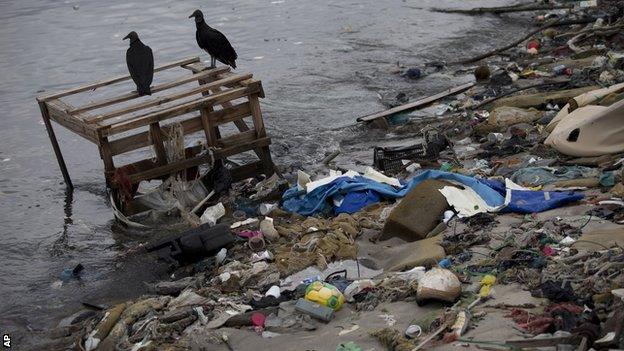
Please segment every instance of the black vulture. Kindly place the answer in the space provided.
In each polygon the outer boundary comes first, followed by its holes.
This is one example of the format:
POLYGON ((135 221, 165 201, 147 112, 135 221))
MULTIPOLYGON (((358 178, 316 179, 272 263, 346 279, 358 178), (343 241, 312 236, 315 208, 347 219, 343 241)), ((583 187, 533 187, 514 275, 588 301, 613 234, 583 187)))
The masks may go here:
POLYGON ((237 54, 224 34, 215 29, 212 28, 205 23, 203 13, 199 10, 195 10, 189 18, 195 18, 196 26, 196 39, 199 47, 205 50, 211 57, 211 68, 215 68, 217 60, 234 68, 236 68, 236 64, 237 54))
POLYGON ((137 91, 140 96, 147 95, 151 95, 151 91, 150 86, 153 80, 154 64, 153 54, 151 48, 141 42, 136 32, 132 31, 123 39, 129 39, 130 41, 129 47, 126 53, 126 61, 130 75, 137 86, 137 91))

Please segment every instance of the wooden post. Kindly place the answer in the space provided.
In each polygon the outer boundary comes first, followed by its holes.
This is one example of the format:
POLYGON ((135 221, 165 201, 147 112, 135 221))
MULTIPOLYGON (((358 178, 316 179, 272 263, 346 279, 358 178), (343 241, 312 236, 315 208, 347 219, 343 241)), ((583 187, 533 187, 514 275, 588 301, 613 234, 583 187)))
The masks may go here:
POLYGON ((46 129, 50 139, 51 143, 65 182, 68 189, 73 191, 73 184, 69 175, 62 153, 59 146, 52 126, 50 120, 49 112, 45 103, 43 102, 38 102, 46 129))
MULTIPOLYGON (((258 94, 254 94, 249 97, 249 101, 256 135, 257 139, 266 137, 266 133, 263 121, 261 109, 260 107, 258 94)), ((267 177, 273 175, 275 172, 275 168, 271 156, 270 151, 268 147, 264 147, 259 149, 257 153, 259 157, 263 164, 264 173, 267 177)))
POLYGON ((161 129, 158 122, 150 124, 149 130, 150 128, 150 134, 152 142, 156 155, 157 161, 160 166, 167 164, 167 157, 163 142, 162 136, 161 129))
MULTIPOLYGON (((218 126, 213 127, 207 115, 214 110, 212 106, 208 106, 204 108, 200 109, 202 125, 205 133, 208 145, 213 147, 217 145, 217 141, 220 137, 220 132, 218 126)), ((199 85, 209 84, 212 80, 205 78, 198 80, 199 85)), ((210 96, 210 91, 204 91, 201 96, 210 96)))

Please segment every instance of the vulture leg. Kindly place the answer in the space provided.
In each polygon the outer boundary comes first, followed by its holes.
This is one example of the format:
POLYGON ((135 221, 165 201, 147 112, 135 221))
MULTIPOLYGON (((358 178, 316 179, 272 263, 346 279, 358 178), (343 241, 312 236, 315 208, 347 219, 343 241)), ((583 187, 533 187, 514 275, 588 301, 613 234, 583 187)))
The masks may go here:
POLYGON ((215 57, 211 55, 211 64, 210 68, 215 68, 216 66, 216 59, 215 57))

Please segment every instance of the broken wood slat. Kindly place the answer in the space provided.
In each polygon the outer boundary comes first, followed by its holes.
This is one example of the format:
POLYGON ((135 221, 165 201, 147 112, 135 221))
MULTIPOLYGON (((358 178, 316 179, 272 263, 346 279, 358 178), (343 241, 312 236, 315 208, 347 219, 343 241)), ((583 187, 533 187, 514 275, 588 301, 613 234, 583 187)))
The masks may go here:
POLYGON ((476 84, 474 82, 470 82, 453 88, 451 88, 436 94, 413 102, 369 115, 368 116, 360 117, 355 120, 358 122, 370 122, 376 119, 389 116, 396 113, 414 109, 418 107, 422 107, 428 104, 436 101, 445 97, 459 93, 470 88, 476 84))
POLYGON ((234 75, 228 78, 215 81, 210 83, 210 86, 204 85, 188 90, 154 99, 130 106, 98 116, 86 120, 87 123, 93 123, 98 122, 147 108, 160 105, 186 97, 205 92, 212 88, 217 86, 235 83, 253 76, 250 74, 243 74, 239 75, 234 75))
MULTIPOLYGON (((229 70, 229 67, 221 67, 205 71, 189 76, 165 83, 153 86, 151 89, 152 94, 191 82, 229 70)), ((135 91, 118 96, 98 101, 83 105, 69 111, 70 114, 74 114, 104 107, 131 100, 139 97, 138 92, 135 91)))
MULTIPOLYGON (((144 180, 153 179, 160 176, 169 174, 186 169, 204 164, 210 162, 212 158, 211 154, 207 154, 176 162, 170 163, 164 166, 158 167, 139 173, 131 175, 131 182, 134 184, 144 180)), ((220 149, 214 151, 214 159, 220 159, 246 151, 258 147, 270 145, 270 138, 261 138, 245 144, 242 144, 228 148, 220 149)))
POLYGON ((236 145, 250 142, 256 139, 256 132, 253 128, 248 131, 244 132, 225 137, 218 140, 218 145, 221 147, 232 147, 236 145))
POLYGON ((217 94, 212 95, 195 100, 176 106, 142 116, 116 124, 110 125, 108 129, 103 130, 106 136, 120 133, 156 122, 181 115, 192 111, 201 109, 203 107, 221 103, 221 102, 233 100, 250 94, 257 93, 258 87, 251 87, 233 89, 217 94))
POLYGON ((49 117, 56 122, 60 124, 86 139, 98 145, 99 143, 97 136, 96 130, 85 125, 78 119, 68 114, 65 109, 68 105, 60 100, 54 99, 45 102, 49 112, 49 117))
MULTIPOLYGON (((110 142, 112 155, 117 155, 150 145, 148 132, 143 132, 121 138, 110 142)), ((246 102, 235 105, 230 108, 218 110, 210 113, 209 118, 219 124, 227 123, 233 118, 244 118, 251 114, 248 102, 246 102)), ((203 129, 200 115, 188 119, 180 122, 185 135, 189 135, 203 129)), ((170 133, 170 125, 165 125, 160 128, 165 133, 170 133)))
MULTIPOLYGON (((45 95, 38 96, 36 100, 41 102, 56 99, 86 91, 98 89, 97 88, 109 85, 131 79, 130 75, 122 75, 110 79, 104 80, 70 89, 45 95)), ((199 61, 199 57, 192 57, 168 63, 155 68, 154 72, 160 71, 197 62, 199 61)))

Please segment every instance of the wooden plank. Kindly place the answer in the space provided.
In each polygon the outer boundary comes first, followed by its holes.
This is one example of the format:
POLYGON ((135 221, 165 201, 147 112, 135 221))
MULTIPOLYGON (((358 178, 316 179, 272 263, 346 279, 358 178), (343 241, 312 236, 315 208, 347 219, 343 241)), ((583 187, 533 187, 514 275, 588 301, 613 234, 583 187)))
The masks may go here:
POLYGON ((45 102, 49 112, 49 117, 56 122, 60 124, 86 139, 96 144, 99 144, 96 130, 83 123, 77 118, 68 114, 65 109, 68 105, 60 100, 54 99, 45 102))
MULTIPOLYGON (((207 145, 212 147, 216 146, 217 140, 220 136, 218 126, 213 126, 213 124, 209 118, 209 114, 215 110, 212 105, 203 107, 200 111, 202 125, 206 139, 207 145)), ((206 78, 198 80, 199 85, 202 86, 210 84, 211 78, 206 78)), ((210 90, 205 90, 207 91, 202 92, 202 96, 210 96, 210 90)))
POLYGON ((43 120, 46 127, 47 132, 60 168, 66 185, 69 190, 73 190, 73 184, 70 177, 59 145, 57 140, 52 126, 50 121, 50 117, 48 109, 45 102, 39 102, 39 105, 43 120))
POLYGON ((221 147, 232 147, 241 144, 250 142, 256 139, 256 131, 253 129, 247 131, 238 133, 227 137, 222 138, 218 140, 218 145, 221 147))
MULTIPOLYGON (((270 151, 268 147, 253 149, 254 152, 261 161, 263 161, 264 165, 265 174, 269 175, 273 173, 275 169, 274 165, 272 162, 270 151)), ((240 119, 234 119, 232 120, 240 132, 245 132, 250 130, 244 120, 240 119)), ((188 68, 194 72, 199 71, 206 68, 201 62, 200 63, 184 66, 184 68, 188 68)), ((260 91, 258 95, 259 97, 264 98, 264 92, 261 86, 260 82, 256 83, 256 81, 252 79, 240 83, 242 84, 260 84, 260 91)), ((231 102, 226 102, 221 104, 224 108, 231 107, 231 102)), ((231 72, 225 72, 217 77, 222 77, 227 76, 231 72)), ((219 92, 221 87, 216 87, 218 88, 213 89, 213 92, 219 92)), ((258 102, 257 106, 258 110, 260 108, 258 102)), ((266 131, 264 134, 266 135, 266 131)))
POLYGON ((396 113, 405 111, 413 109, 418 107, 422 107, 445 97, 459 93, 470 88, 476 84, 471 82, 452 88, 446 90, 436 94, 413 102, 369 115, 362 117, 356 119, 357 122, 369 122, 374 120, 378 118, 386 117, 396 113))
POLYGON ((210 118, 213 123, 217 125, 225 124, 231 122, 242 121, 246 129, 242 130, 238 130, 242 132, 247 131, 250 129, 242 120, 242 118, 247 117, 251 115, 251 111, 249 103, 245 102, 234 105, 228 102, 222 105, 222 106, 227 104, 227 107, 224 106, 224 108, 211 113, 210 118), (222 111, 228 111, 226 112, 220 112, 222 111))
POLYGON ((103 131, 106 135, 111 135, 120 133, 153 123, 194 111, 210 105, 219 104, 223 102, 232 100, 258 92, 258 86, 252 86, 245 88, 240 88, 228 90, 221 93, 212 95, 198 99, 152 113, 134 118, 120 123, 111 125, 103 131))
MULTIPOLYGON (((226 71, 230 67, 222 67, 205 71, 168 82, 153 86, 151 89, 152 94, 188 83, 190 82, 226 71)), ((80 106, 72 110, 68 111, 70 114, 74 114, 83 112, 104 107, 131 100, 140 97, 136 91, 133 91, 128 93, 114 97, 93 102, 80 106)))
POLYGON ((101 157, 104 163, 105 169, 105 173, 109 173, 114 172, 115 168, 108 140, 108 138, 104 136, 100 138, 101 141, 99 146, 100 152, 101 157))
POLYGON ((169 95, 150 100, 113 111, 87 119, 86 122, 91 123, 98 122, 147 108, 160 105, 186 97, 206 92, 215 87, 231 83, 235 83, 247 79, 253 75, 250 74, 242 74, 238 75, 234 75, 230 77, 218 80, 205 85, 201 85, 198 87, 169 95))
POLYGON ((167 164, 167 155, 165 150, 162 136, 161 129, 157 122, 150 124, 149 130, 151 138, 152 144, 154 145, 154 149, 159 165, 163 165, 167 164))
POLYGON ((212 111, 212 106, 200 109, 200 113, 202 128, 205 134, 208 146, 216 146, 218 137, 217 132, 210 122, 209 115, 212 111))
MULTIPOLYGON (((131 175, 131 180, 133 184, 145 180, 153 179, 160 176, 174 173, 186 169, 208 163, 211 161, 211 154, 207 154, 176 162, 170 163, 164 166, 159 167, 154 164, 154 168, 135 174, 131 175)), ((215 159, 220 159, 259 147, 270 145, 270 138, 264 138, 262 139, 258 139, 246 144, 241 144, 233 147, 215 150, 214 155, 215 159)))
POLYGON ((259 138, 266 136, 266 133, 263 121, 262 113, 260 108, 259 99, 258 95, 253 95, 249 97, 249 101, 255 130, 256 130, 257 136, 259 138))
MULTIPOLYGON (((142 132, 136 134, 110 141, 111 151, 113 155, 117 155, 143 147, 150 145, 149 141, 148 132, 142 132)), ((235 105, 232 107, 211 112, 209 118, 216 124, 223 124, 228 122, 234 118, 243 118, 250 115, 249 103, 245 102, 235 105)), ((185 136, 202 130, 201 116, 198 115, 180 122, 184 131, 185 136)), ((160 127, 164 133, 169 133, 170 125, 165 125, 160 127)))
MULTIPOLYGON (((37 101, 46 101, 63 97, 90 90, 94 90, 100 87, 109 85, 131 79, 130 75, 123 75, 81 86, 54 93, 46 94, 37 97, 37 101)), ((192 57, 168 63, 155 68, 154 72, 160 71, 175 67, 187 65, 199 61, 199 57, 192 57)))
MULTIPOLYGON (((196 62, 198 63, 193 63, 181 66, 195 73, 200 72, 208 68, 209 67, 201 62, 196 62)), ((256 83, 258 81, 252 78, 240 82, 240 84, 244 86, 256 83)), ((230 76, 234 73, 230 72, 225 72, 218 75, 217 77, 221 78, 225 78, 230 76)), ((263 89, 261 85, 259 96, 261 98, 265 98, 265 94, 263 89)))
POLYGON ((263 164, 262 161, 256 161, 231 169, 230 173, 235 182, 254 177, 258 174, 262 172, 263 168, 263 164))
POLYGON ((551 347, 555 346, 559 344, 567 344, 578 345, 581 341, 583 337, 576 335, 571 336, 559 337, 554 337, 539 339, 523 339, 507 340, 503 343, 506 345, 513 346, 519 348, 551 347))

